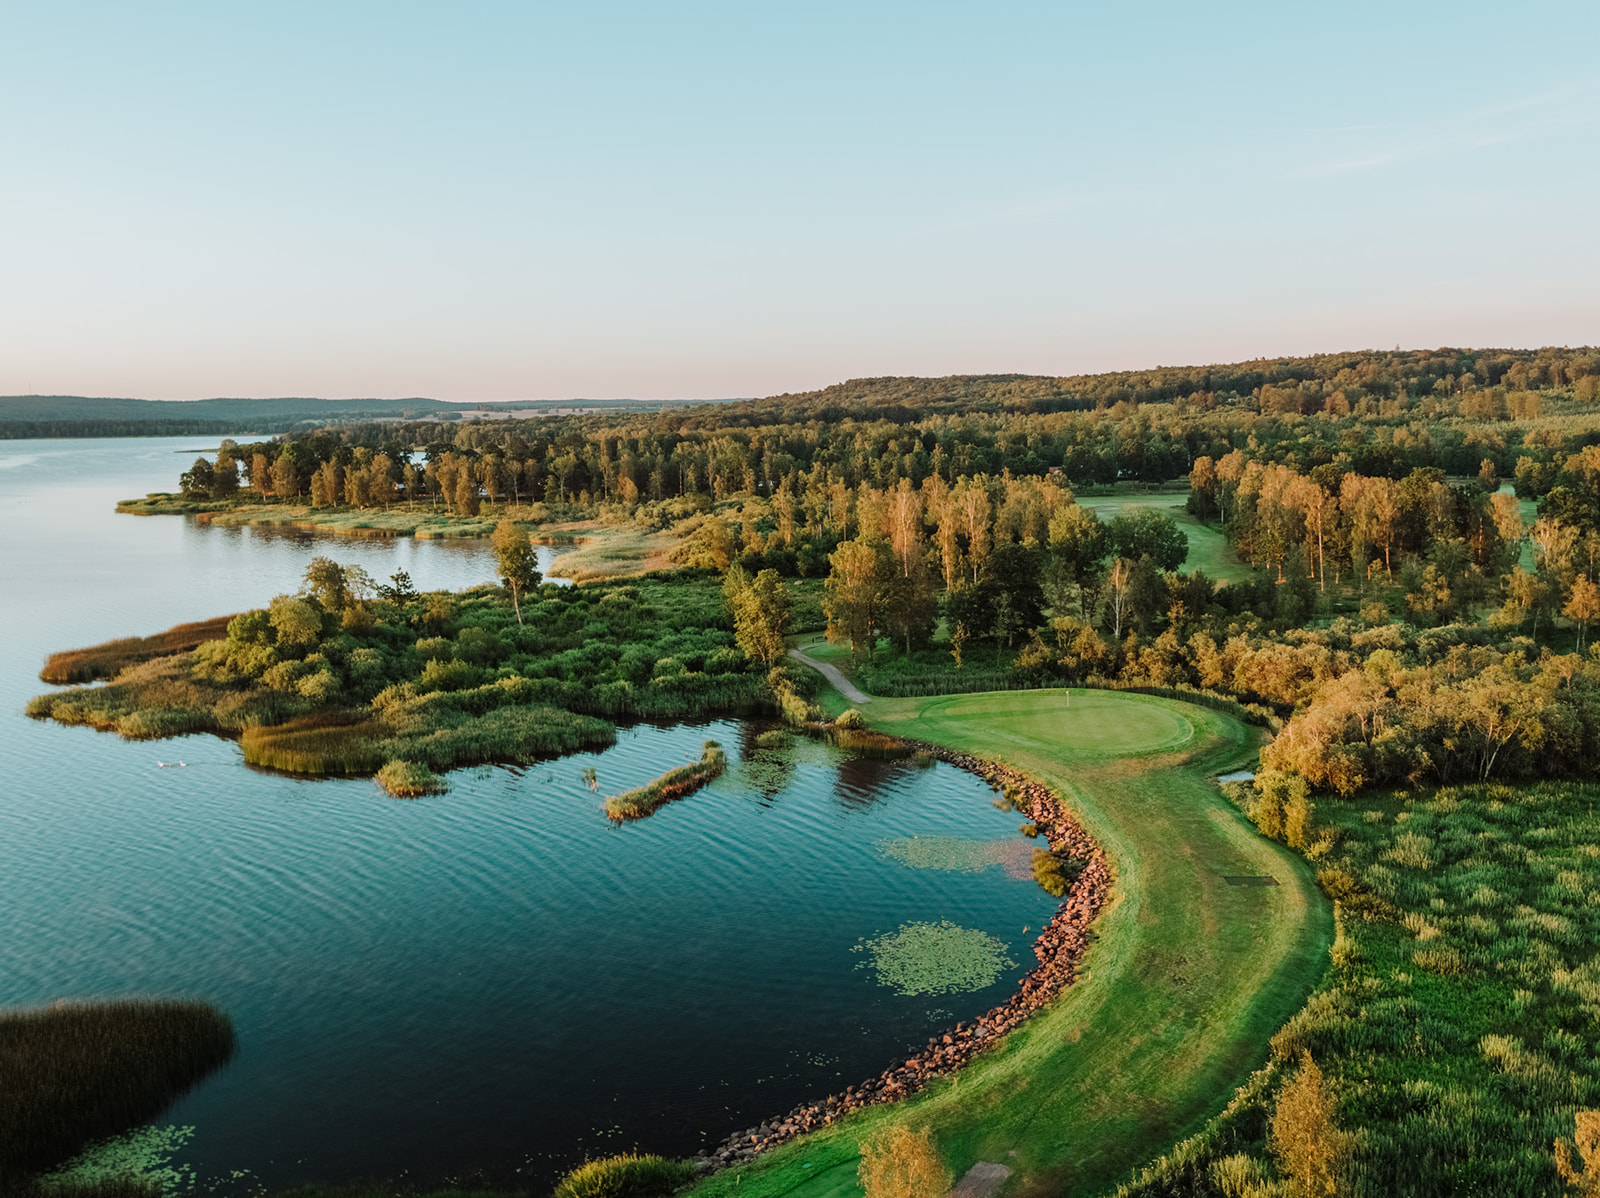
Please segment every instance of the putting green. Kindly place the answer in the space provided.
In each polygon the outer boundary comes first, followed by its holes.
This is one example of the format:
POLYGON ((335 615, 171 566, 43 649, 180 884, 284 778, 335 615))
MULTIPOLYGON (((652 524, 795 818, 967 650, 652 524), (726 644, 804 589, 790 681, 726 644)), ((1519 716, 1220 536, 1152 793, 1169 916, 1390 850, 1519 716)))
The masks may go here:
POLYGON ((700 1183, 694 1198, 859 1198, 856 1170, 861 1140, 883 1126, 901 1122, 928 1128, 956 1177, 980 1160, 1005 1163, 1015 1171, 1004 1194, 1100 1195, 1205 1123, 1266 1056, 1269 1037, 1298 1009, 1325 967, 1333 929, 1330 909, 1303 860, 1263 838, 1221 797, 1212 776, 1252 757, 1257 735, 1220 712, 1150 696, 1096 691, 1032 691, 910 699, 875 699, 865 713, 872 727, 1004 761, 1048 782, 1061 793, 1113 861, 1117 881, 1077 983, 984 1056, 903 1103, 874 1107, 700 1183), (1231 886, 1231 875, 1272 876, 1277 886, 1231 886))
POLYGON ((1016 692, 956 696, 926 701, 916 718, 945 724, 978 722, 989 725, 996 742, 1024 746, 1046 744, 1063 751, 1081 754, 1128 756, 1177 749, 1195 737, 1195 727, 1180 710, 1148 704, 1129 704, 1121 693, 1090 690, 1070 691, 1034 692, 1024 705, 1015 703, 1016 692))

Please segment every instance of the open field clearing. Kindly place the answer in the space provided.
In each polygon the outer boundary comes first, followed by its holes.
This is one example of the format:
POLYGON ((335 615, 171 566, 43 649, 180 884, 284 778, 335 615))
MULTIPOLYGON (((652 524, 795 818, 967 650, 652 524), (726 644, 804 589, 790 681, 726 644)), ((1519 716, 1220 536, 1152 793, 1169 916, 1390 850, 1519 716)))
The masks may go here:
POLYGON ((1094 510, 1102 521, 1109 521, 1124 507, 1148 507, 1156 509, 1172 518, 1189 538, 1188 554, 1181 568, 1185 572, 1201 570, 1214 581, 1239 581, 1252 577, 1252 569, 1239 559, 1220 530, 1204 524, 1186 510, 1187 492, 1159 493, 1076 497, 1080 506, 1094 510))

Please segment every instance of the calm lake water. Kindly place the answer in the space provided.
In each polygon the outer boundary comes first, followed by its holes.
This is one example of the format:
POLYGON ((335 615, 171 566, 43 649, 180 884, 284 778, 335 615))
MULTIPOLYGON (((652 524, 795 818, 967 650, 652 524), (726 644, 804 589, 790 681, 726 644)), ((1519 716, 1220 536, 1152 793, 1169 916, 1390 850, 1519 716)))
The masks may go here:
POLYGON ((633 1148, 685 1155, 759 1120, 873 1074, 938 1028, 1000 1002, 1031 960, 1030 942, 1054 903, 1014 867, 955 872, 909 868, 883 851, 887 838, 938 836, 1019 842, 1016 816, 995 811, 985 786, 955 769, 851 758, 810 741, 778 754, 755 748, 757 725, 733 721, 624 729, 615 748, 517 770, 487 767, 451 773, 448 795, 398 803, 364 780, 303 781, 248 769, 233 743, 210 737, 139 743, 24 718, 45 654, 257 605, 293 588, 316 553, 362 564, 379 580, 404 567, 422 590, 491 581, 490 553, 482 542, 345 541, 114 514, 117 499, 171 488, 205 438, 0 442, 0 778, 0 1006, 137 994, 205 998, 231 1014, 240 1040, 236 1059, 173 1107, 161 1121, 195 1129, 176 1162, 192 1169, 202 1191, 371 1178, 545 1180, 584 1156, 633 1148), (943 920, 990 932, 1019 964, 979 993, 903 996, 881 985, 857 945, 913 921, 943 920), (694 757, 707 736, 722 741, 735 764, 719 782, 639 823, 616 830, 600 815, 600 799, 694 757))

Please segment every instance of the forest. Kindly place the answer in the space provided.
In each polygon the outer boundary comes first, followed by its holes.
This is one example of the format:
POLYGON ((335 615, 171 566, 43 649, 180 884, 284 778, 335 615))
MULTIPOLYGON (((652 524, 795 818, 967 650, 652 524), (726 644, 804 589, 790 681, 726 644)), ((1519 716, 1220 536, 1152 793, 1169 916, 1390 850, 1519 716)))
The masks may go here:
POLYGON ((459 595, 421 595, 320 559, 299 593, 233 619, 224 635, 180 656, 133 663, 109 685, 41 696, 29 714, 152 736, 203 728, 240 734, 248 760, 306 772, 389 772, 393 793, 426 792, 453 765, 603 741, 615 720, 759 706, 800 725, 818 722, 815 675, 782 662, 793 633, 823 628, 857 685, 883 697, 1066 686, 1134 690, 1210 705, 1270 731, 1255 778, 1230 793, 1257 829, 1309 860, 1340 924, 1327 974, 1303 1011, 1273 1038, 1270 1061, 1208 1126, 1127 1184, 1126 1195, 1593 1194, 1600 1174, 1600 1018, 1592 957, 1597 897, 1593 786, 1600 748, 1600 450, 1600 349, 1371 352, 1055 379, 1020 376, 857 380, 818 392, 652 412, 343 424, 222 447, 184 470, 177 492, 193 511, 290 504, 321 510, 418 508, 493 524, 502 584, 459 595), (663 535, 672 568, 561 589, 528 572, 528 537, 571 524, 663 535))

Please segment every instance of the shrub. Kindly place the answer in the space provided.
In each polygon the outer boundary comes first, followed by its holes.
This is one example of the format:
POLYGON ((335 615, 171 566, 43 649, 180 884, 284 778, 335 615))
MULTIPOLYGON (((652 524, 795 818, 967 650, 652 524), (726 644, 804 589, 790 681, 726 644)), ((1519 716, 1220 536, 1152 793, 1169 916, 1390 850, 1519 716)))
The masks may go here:
POLYGON ((861 1156, 858 1174, 866 1198, 941 1198, 950 1190, 951 1176, 935 1146, 929 1128, 914 1133, 905 1125, 897 1125, 880 1131, 860 1144, 861 1156))
POLYGON ((1070 862, 1065 862, 1056 853, 1043 849, 1032 849, 1031 867, 1034 878, 1045 891, 1055 897, 1064 895, 1074 876, 1070 862))
POLYGON ((841 713, 834 721, 836 727, 849 730, 857 730, 865 727, 865 719, 858 710, 852 708, 841 713))
POLYGON ((687 1164, 652 1155, 623 1154, 585 1163, 567 1174, 556 1187, 553 1198, 665 1198, 693 1178, 695 1172, 687 1164))

